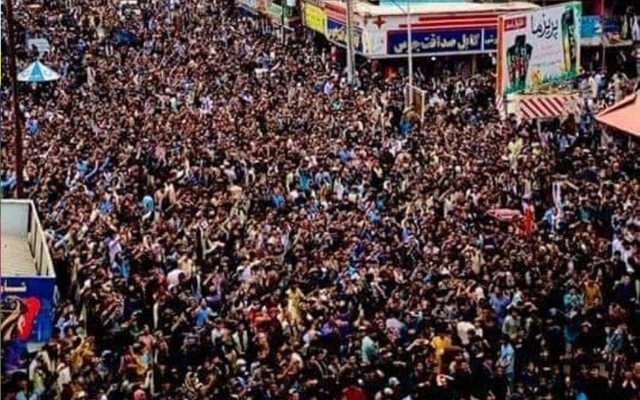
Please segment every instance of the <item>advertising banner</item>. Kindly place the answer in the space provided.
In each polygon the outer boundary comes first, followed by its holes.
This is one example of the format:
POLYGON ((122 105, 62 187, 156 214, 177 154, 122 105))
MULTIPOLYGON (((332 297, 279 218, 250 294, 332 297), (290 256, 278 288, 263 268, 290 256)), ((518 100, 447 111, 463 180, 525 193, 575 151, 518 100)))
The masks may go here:
POLYGON ((500 16, 498 21, 499 47, 497 57, 497 94, 501 96, 506 94, 517 93, 543 85, 567 81, 577 76, 580 68, 580 38, 582 5, 578 2, 572 2, 514 15, 500 16))
POLYGON ((580 34, 581 40, 599 39, 602 33, 601 16, 583 16, 581 20, 580 30, 580 34))
MULTIPOLYGON (((331 19, 327 19, 327 27, 326 36, 328 40, 337 44, 341 46, 346 46, 347 40, 347 30, 345 24, 335 21, 331 19)), ((356 52, 362 54, 363 52, 363 39, 362 30, 354 27, 352 34, 353 47, 356 52)))
POLYGON ((327 18, 326 14, 323 9, 319 6, 307 3, 303 3, 303 20, 306 27, 322 34, 326 34, 327 28, 327 18))
MULTIPOLYGON (((602 33, 600 38, 604 41, 603 45, 610 46, 623 46, 632 44, 633 34, 633 28, 637 22, 630 21, 624 16, 615 16, 613 17, 602 17, 601 19, 602 33)), ((640 37, 640 25, 638 28, 638 34, 640 37)))
POLYGON ((51 338, 53 332, 55 280, 54 278, 34 277, 2 277, 1 284, 2 340, 2 372, 10 373, 18 369, 24 369, 25 355, 27 344, 45 342, 51 338))
MULTIPOLYGON (((416 30, 412 30, 412 50, 414 54, 427 56, 446 53, 452 54, 479 53, 485 51, 491 51, 496 49, 496 31, 488 29, 486 35, 483 29, 467 29, 465 30, 424 31, 416 30), (485 39, 489 42, 485 44, 485 39)), ((396 55, 407 54, 409 46, 408 39, 408 35, 406 31, 389 31, 387 39, 387 54, 392 55, 396 55)))
POLYGON ((621 21, 619 18, 613 17, 589 16, 583 16, 581 22, 580 37, 582 46, 599 46, 604 44, 605 46, 626 45, 632 44, 630 41, 623 39, 621 21))

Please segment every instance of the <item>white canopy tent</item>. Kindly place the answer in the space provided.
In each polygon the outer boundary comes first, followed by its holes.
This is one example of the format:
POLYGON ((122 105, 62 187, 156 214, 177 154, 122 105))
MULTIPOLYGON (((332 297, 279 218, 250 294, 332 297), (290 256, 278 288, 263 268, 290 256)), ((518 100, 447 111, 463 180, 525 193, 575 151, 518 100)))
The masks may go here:
POLYGON ((35 61, 35 62, 31 64, 18 75, 18 81, 22 82, 37 83, 56 81, 56 80, 60 79, 60 74, 59 74, 50 68, 46 66, 39 61, 35 61))

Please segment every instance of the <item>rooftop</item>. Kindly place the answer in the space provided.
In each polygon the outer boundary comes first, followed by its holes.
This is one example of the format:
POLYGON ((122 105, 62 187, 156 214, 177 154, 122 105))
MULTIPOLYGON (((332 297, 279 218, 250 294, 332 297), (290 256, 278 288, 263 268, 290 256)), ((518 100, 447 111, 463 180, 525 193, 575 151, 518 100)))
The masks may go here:
POLYGON ((3 278, 14 277, 32 277, 36 276, 55 277, 55 274, 47 242, 33 202, 29 200, 12 200, 2 199, 1 238, 0 246, 1 256, 1 274, 3 278))
MULTIPOLYGON (((458 14, 484 12, 506 13, 530 10, 541 8, 537 5, 532 3, 526 2, 492 3, 479 3, 464 2, 460 3, 411 3, 411 14, 458 14)), ((372 5, 366 2, 358 2, 354 4, 353 9, 355 14, 384 15, 405 15, 407 8, 407 1, 398 1, 397 4, 372 5)), ((331 6, 344 7, 344 3, 339 1, 328 1, 324 3, 331 6)))

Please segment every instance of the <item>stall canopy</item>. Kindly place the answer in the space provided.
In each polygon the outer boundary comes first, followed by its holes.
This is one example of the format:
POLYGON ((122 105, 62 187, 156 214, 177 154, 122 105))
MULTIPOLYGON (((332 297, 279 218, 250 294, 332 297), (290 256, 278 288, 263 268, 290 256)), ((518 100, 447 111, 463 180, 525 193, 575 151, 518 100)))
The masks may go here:
POLYGON ((597 121, 605 125, 630 134, 637 137, 640 137, 640 98, 638 95, 640 92, 637 92, 629 96, 612 106, 599 113, 596 117, 597 121))
POLYGON ((60 79, 60 75, 56 72, 50 68, 46 66, 39 61, 36 61, 30 65, 18 75, 18 80, 21 82, 38 83, 54 81, 60 79))

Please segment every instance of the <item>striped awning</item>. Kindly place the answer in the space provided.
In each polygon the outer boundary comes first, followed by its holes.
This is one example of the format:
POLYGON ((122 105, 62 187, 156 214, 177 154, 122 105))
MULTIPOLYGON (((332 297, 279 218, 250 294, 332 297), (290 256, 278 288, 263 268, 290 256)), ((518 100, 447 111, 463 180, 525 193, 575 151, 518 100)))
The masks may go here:
POLYGON ((520 118, 524 120, 541 119, 545 119, 561 117, 571 114, 578 118, 580 111, 580 101, 579 94, 546 95, 521 96, 518 100, 517 105, 517 113, 520 118))

